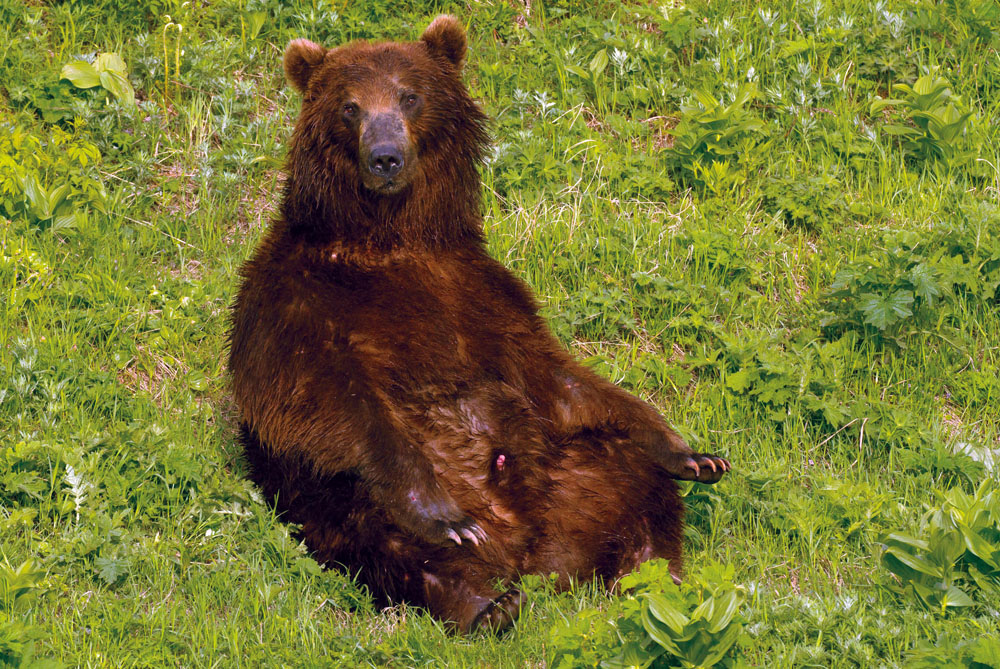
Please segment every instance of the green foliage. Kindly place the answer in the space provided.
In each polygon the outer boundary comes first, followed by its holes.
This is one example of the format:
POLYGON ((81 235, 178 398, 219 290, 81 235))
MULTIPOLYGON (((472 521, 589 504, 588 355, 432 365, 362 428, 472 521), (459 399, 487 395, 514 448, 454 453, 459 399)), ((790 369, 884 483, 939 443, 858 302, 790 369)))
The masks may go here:
POLYGON ((843 224, 848 212, 848 206, 841 182, 831 174, 808 175, 800 175, 793 169, 786 175, 768 177, 764 184, 763 191, 765 205, 790 228, 802 228, 806 230, 815 231, 831 225, 835 226, 843 224))
POLYGON ((996 44, 1000 35, 1000 7, 988 0, 952 0, 945 2, 935 2, 931 0, 921 0, 913 4, 911 19, 913 25, 916 29, 940 35, 946 35, 959 44, 974 44, 978 42, 996 44))
POLYGON ((904 149, 918 161, 941 160, 948 168, 964 164, 974 157, 976 153, 963 150, 966 126, 973 112, 965 109, 960 97, 954 94, 949 80, 934 73, 929 73, 917 79, 912 87, 906 84, 894 84, 893 89, 905 95, 903 99, 876 100, 871 105, 871 113, 876 113, 889 106, 902 108, 902 123, 898 122, 884 125, 883 130, 902 139, 904 149))
POLYGON ((899 579, 899 590, 914 596, 929 609, 944 614, 950 609, 976 606, 975 596, 981 591, 994 595, 1000 593, 1000 497, 991 481, 984 481, 973 496, 959 489, 948 490, 941 506, 927 512, 922 520, 920 538, 900 533, 890 533, 884 541, 881 563, 899 579))
POLYGON ((705 565, 678 586, 674 584, 667 561, 655 560, 643 564, 636 572, 622 578, 618 585, 629 593, 609 611, 583 610, 551 629, 549 647, 554 667, 600 666, 605 668, 682 666, 687 667, 710 667, 722 663, 728 667, 738 653, 734 645, 740 637, 745 619, 741 613, 746 597, 745 588, 733 583, 733 566, 705 565))
POLYGON ((907 334, 918 328, 939 327, 960 295, 966 293, 987 301, 995 301, 1000 283, 1000 244, 995 236, 982 234, 999 222, 996 209, 979 209, 964 213, 957 221, 941 222, 923 233, 890 231, 883 235, 881 248, 877 252, 862 255, 839 269, 825 297, 827 311, 821 325, 834 331, 850 328, 876 333, 880 336, 901 343, 907 334))
POLYGON ((33 561, 27 560, 15 568, 8 563, 0 565, 0 666, 30 669, 56 669, 63 666, 55 661, 36 657, 35 641, 41 637, 43 633, 40 629, 30 624, 22 617, 40 593, 45 591, 43 584, 45 571, 37 567, 33 561))
POLYGON ((97 55, 93 63, 83 60, 75 60, 68 63, 61 70, 62 77, 71 81, 77 88, 86 89, 100 86, 122 103, 129 105, 135 104, 135 93, 128 79, 128 72, 126 64, 117 53, 102 53, 97 55))
POLYGON ((760 150, 758 137, 764 129, 764 123, 747 111, 746 105, 758 96, 757 87, 751 83, 742 83, 736 90, 729 105, 704 91, 693 91, 693 100, 681 107, 682 119, 673 132, 674 144, 669 152, 671 159, 678 165, 688 184, 702 186, 716 194, 728 192, 747 176, 745 165, 753 153, 760 150))
POLYGON ((970 669, 1000 669, 1000 641, 988 629, 983 631, 983 636, 976 638, 955 639, 949 635, 944 635, 935 641, 921 640, 912 651, 907 654, 905 660, 906 666, 918 669, 945 669, 959 667, 970 669))
POLYGON ((55 126, 41 138, 8 121, 0 122, 5 132, 0 133, 0 213, 12 219, 23 221, 31 226, 56 231, 85 225, 91 212, 105 212, 106 192, 96 168, 101 156, 95 146, 81 137, 72 135, 55 126))
POLYGON ((677 660, 682 667, 710 667, 720 663, 725 658, 736 642, 742 629, 742 623, 733 620, 745 599, 745 592, 741 587, 735 586, 717 589, 711 596, 705 597, 702 590, 697 605, 689 616, 684 614, 682 602, 670 600, 662 594, 645 594, 642 608, 642 625, 649 637, 659 648, 647 643, 632 647, 610 662, 609 666, 632 666, 636 664, 635 657, 641 660, 657 658, 665 653, 677 660))

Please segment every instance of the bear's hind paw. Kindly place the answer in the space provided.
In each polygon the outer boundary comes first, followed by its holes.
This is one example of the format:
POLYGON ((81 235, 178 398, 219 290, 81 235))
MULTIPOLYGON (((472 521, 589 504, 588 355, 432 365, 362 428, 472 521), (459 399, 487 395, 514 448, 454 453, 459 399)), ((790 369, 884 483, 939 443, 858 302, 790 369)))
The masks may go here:
POLYGON ((524 601, 524 595, 514 587, 488 603, 476 616, 469 625, 469 632, 482 630, 494 633, 499 633, 509 628, 517 619, 524 601))
POLYGON ((732 467, 727 459, 715 455, 696 453, 675 454, 671 457, 669 462, 663 463, 668 471, 675 479, 696 481, 709 484, 718 482, 732 467))

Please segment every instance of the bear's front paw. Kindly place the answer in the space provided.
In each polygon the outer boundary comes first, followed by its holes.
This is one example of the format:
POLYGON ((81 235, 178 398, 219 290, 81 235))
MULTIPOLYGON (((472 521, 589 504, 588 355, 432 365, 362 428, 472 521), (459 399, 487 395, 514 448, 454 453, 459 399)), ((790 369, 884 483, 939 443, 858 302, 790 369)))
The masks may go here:
POLYGON ((452 542, 460 546, 464 539, 477 546, 488 539, 485 531, 472 519, 463 513, 451 497, 442 491, 431 493, 411 488, 406 494, 405 508, 397 515, 397 521, 407 529, 426 541, 437 544, 448 544, 452 542))
POLYGON ((710 484, 719 481, 723 475, 731 470, 731 465, 728 460, 715 455, 690 452, 686 454, 681 453, 675 454, 664 464, 670 474, 675 478, 683 480, 691 480, 710 484))

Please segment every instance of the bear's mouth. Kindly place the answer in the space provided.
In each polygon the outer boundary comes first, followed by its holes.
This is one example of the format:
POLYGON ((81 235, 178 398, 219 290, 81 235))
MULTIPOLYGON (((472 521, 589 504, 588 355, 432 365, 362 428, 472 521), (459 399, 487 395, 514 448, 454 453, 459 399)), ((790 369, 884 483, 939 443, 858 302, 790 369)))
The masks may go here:
POLYGON ((404 190, 409 184, 404 181, 396 178, 394 179, 383 179, 379 180, 375 183, 369 184, 365 184, 368 189, 376 193, 383 195, 394 195, 404 190))

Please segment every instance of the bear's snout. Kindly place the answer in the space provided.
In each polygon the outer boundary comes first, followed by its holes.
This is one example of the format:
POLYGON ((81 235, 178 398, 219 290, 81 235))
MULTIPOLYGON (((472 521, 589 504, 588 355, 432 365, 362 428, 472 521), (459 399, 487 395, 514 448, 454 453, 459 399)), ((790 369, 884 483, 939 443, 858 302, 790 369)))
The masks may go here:
POLYGON ((392 111, 382 111, 373 115, 363 126, 361 137, 361 165, 362 179, 367 188, 383 193, 393 193, 405 186, 408 181, 408 171, 403 169, 412 161, 413 156, 405 122, 401 115, 392 111))
POLYGON ((369 160, 368 166, 370 171, 376 176, 388 179, 392 178, 398 174, 404 165, 404 158, 402 152, 395 146, 391 144, 383 144, 373 148, 369 160))

